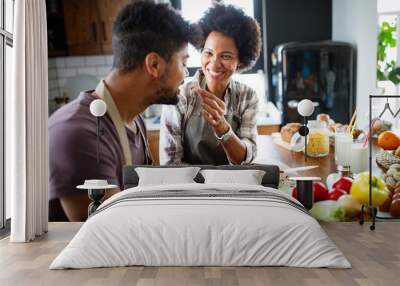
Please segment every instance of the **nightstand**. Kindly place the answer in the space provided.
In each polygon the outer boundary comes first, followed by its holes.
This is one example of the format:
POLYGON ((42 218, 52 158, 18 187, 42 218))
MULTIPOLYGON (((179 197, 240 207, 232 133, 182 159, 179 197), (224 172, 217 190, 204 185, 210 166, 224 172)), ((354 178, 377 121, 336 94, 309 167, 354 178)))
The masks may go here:
POLYGON ((77 186, 77 189, 87 189, 88 191, 88 196, 92 202, 89 204, 88 209, 88 217, 95 212, 100 205, 101 205, 101 201, 103 198, 107 190, 118 188, 118 186, 116 185, 112 185, 108 184, 106 180, 85 180, 85 184, 77 186))

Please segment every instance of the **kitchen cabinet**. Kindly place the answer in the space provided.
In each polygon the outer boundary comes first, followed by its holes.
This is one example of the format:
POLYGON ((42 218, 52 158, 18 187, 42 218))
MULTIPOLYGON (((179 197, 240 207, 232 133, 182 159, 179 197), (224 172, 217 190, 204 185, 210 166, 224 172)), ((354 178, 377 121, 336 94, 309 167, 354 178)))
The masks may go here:
POLYGON ((119 11, 129 0, 96 0, 99 18, 99 26, 101 35, 100 40, 101 50, 103 54, 108 54, 112 53, 112 29, 114 20, 119 11))
POLYGON ((106 54, 110 54, 112 51, 112 28, 114 19, 119 11, 129 0, 63 0, 65 30, 66 34, 66 41, 68 49, 68 54, 72 56, 83 55, 106 54))
POLYGON ((66 35, 66 39, 69 55, 81 55, 100 54, 101 50, 98 26, 98 16, 96 4, 97 1, 91 0, 63 0, 64 8, 64 16, 66 35))

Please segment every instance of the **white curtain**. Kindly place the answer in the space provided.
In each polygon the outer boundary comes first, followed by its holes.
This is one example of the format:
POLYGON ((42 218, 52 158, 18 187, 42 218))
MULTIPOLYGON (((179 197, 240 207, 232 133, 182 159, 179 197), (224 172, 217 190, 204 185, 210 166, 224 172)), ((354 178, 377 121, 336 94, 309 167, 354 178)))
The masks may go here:
POLYGON ((47 32, 45 0, 16 0, 15 4, 14 33, 14 49, 13 92, 11 97, 6 98, 6 164, 7 168, 6 179, 6 187, 11 189, 11 233, 10 242, 28 242, 48 231, 48 140, 47 129, 48 107, 48 75, 47 32))

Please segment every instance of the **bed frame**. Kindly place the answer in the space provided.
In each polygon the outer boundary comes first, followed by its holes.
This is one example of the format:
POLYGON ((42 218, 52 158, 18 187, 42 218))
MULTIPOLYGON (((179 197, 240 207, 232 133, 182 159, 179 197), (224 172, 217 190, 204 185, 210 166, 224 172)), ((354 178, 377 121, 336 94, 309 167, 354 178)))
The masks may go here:
MULTIPOLYGON (((207 169, 234 170, 246 170, 251 169, 262 170, 267 171, 262 180, 262 185, 267 187, 278 188, 279 184, 279 167, 275 165, 270 165, 254 164, 252 165, 223 165, 219 166, 203 165, 194 165, 201 168, 202 170, 207 169)), ((188 167, 186 166, 159 166, 137 165, 132 165, 128 166, 125 166, 123 170, 123 190, 134 187, 138 186, 139 179, 138 175, 135 170, 136 167, 157 168, 177 168, 188 167)), ((204 179, 199 171, 194 180, 198 183, 204 183, 204 179)))

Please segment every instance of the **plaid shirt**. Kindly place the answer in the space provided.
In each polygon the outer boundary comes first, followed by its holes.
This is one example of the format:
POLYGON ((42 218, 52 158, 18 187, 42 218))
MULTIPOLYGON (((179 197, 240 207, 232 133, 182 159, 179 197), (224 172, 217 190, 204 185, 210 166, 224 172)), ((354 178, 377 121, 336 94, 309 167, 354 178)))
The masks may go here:
MULTIPOLYGON (((197 94, 194 90, 198 86, 205 88, 206 84, 204 75, 200 69, 195 75, 192 81, 184 84, 181 88, 179 96, 179 101, 177 105, 164 105, 162 110, 160 134, 160 144, 159 148, 161 165, 168 164, 179 165, 188 163, 183 161, 184 151, 184 131, 187 123, 193 111, 197 94)), ((257 130, 256 125, 258 109, 258 99, 255 91, 247 86, 231 79, 224 96, 225 108, 225 114, 233 114, 240 118, 241 123, 236 133, 237 136, 246 147, 246 157, 241 164, 250 164, 255 158, 257 149, 256 142, 257 130)), ((230 161, 228 155, 229 163, 234 164, 230 161)))

